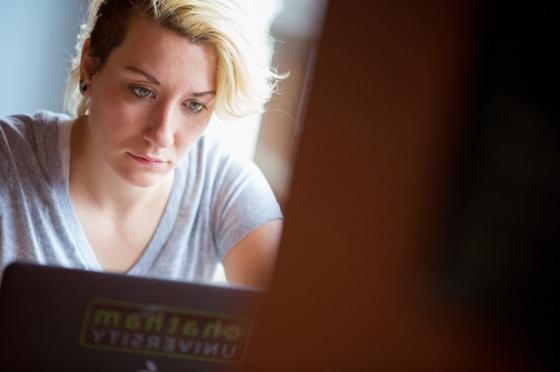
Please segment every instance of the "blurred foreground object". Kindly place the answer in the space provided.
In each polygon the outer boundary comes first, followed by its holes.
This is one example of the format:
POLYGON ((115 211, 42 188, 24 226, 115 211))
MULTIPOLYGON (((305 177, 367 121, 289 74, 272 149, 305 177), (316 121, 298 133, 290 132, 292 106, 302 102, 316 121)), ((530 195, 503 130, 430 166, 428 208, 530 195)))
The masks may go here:
MULTIPOLYGON (((497 27, 495 17, 509 14, 510 3, 496 9, 463 1, 350 1, 330 1, 327 12, 286 211, 285 231, 273 283, 255 330, 247 371, 480 371, 553 370, 555 365, 541 326, 556 323, 554 314, 547 311, 557 275, 544 252, 558 244, 551 212, 557 209, 558 161, 557 128, 551 120, 540 121, 547 109, 541 110, 531 120, 526 120, 527 107, 553 102, 551 97, 532 82, 532 73, 556 79, 558 63, 541 65, 550 72, 540 71, 525 54, 546 49, 516 50, 522 55, 500 55, 500 45, 530 46, 542 24, 540 18, 524 8, 497 27), (519 230, 499 223, 513 216, 522 216, 519 230), (529 252, 535 262, 517 267, 511 262, 526 263, 515 254, 529 252), (518 232, 522 232, 523 242, 511 251, 507 242, 520 242, 518 232), (546 178, 546 187, 532 188, 546 178), (520 178, 513 175, 524 170, 530 172, 520 178), (515 99, 531 99, 520 106, 515 99), (545 200, 537 195, 546 189, 545 200), (510 169, 509 177, 498 173, 510 169), (534 88, 543 96, 532 96, 534 88)), ((541 47, 553 48, 552 36, 544 31, 539 34, 541 47)))

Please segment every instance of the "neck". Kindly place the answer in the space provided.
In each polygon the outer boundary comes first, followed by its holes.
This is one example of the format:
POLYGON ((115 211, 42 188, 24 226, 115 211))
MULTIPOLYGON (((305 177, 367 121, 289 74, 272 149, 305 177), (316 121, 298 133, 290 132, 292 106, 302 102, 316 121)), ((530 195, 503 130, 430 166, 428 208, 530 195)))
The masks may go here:
POLYGON ((150 187, 138 187, 130 184, 116 175, 102 159, 96 154, 96 150, 88 140, 87 118, 81 117, 76 120, 72 128, 70 154, 70 192, 74 203, 84 204, 93 209, 119 216, 124 216, 145 210, 163 210, 172 189, 174 174, 173 171, 159 183, 150 187))

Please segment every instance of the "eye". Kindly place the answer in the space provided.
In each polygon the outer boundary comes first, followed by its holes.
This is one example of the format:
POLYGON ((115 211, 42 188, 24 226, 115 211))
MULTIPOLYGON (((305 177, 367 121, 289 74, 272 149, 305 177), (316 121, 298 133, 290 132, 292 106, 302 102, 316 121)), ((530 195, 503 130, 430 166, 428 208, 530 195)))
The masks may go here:
POLYGON ((129 88, 137 97, 142 98, 154 97, 154 95, 152 91, 146 88, 142 87, 133 86, 129 88))
POLYGON ((195 101, 188 101, 186 104, 189 110, 194 113, 198 113, 207 108, 206 107, 204 104, 203 104, 199 102, 195 101))

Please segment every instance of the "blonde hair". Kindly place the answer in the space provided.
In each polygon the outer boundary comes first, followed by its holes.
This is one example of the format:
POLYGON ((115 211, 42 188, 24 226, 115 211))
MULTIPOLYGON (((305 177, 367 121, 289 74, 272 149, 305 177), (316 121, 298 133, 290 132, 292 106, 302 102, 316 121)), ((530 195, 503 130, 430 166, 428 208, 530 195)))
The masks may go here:
POLYGON ((89 107, 89 99, 82 96, 79 91, 81 50, 85 40, 90 39, 89 55, 99 59, 98 70, 102 69, 112 51, 122 43, 126 34, 128 19, 135 14, 145 15, 162 26, 188 37, 193 43, 207 43, 214 46, 218 54, 217 71, 216 113, 220 116, 242 117, 263 111, 264 106, 271 96, 279 80, 284 77, 269 67, 265 44, 254 38, 258 33, 246 29, 248 22, 243 21, 244 14, 241 8, 231 0, 91 0, 87 21, 81 26, 76 47, 76 55, 73 59, 65 94, 65 108, 70 115, 81 116, 87 114, 89 107))

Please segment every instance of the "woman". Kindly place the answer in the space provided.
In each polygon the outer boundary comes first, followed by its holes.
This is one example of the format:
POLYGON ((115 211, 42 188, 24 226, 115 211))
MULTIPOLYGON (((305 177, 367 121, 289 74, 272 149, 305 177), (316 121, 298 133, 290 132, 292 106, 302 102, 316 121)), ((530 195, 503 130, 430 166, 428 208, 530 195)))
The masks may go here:
POLYGON ((41 111, 32 116, 16 116, 1 120, 0 155, 2 159, 0 189, 0 262, 2 270, 9 262, 22 259, 48 264, 184 280, 210 280, 218 262, 223 261, 227 279, 233 283, 265 287, 271 273, 281 228, 281 212, 264 178, 252 163, 239 161, 221 151, 219 145, 202 136, 213 112, 225 117, 247 115, 259 110, 269 97, 277 76, 260 61, 237 19, 233 4, 225 0, 92 0, 88 19, 78 38, 79 56, 75 59, 67 90, 67 107, 71 117, 41 111))

